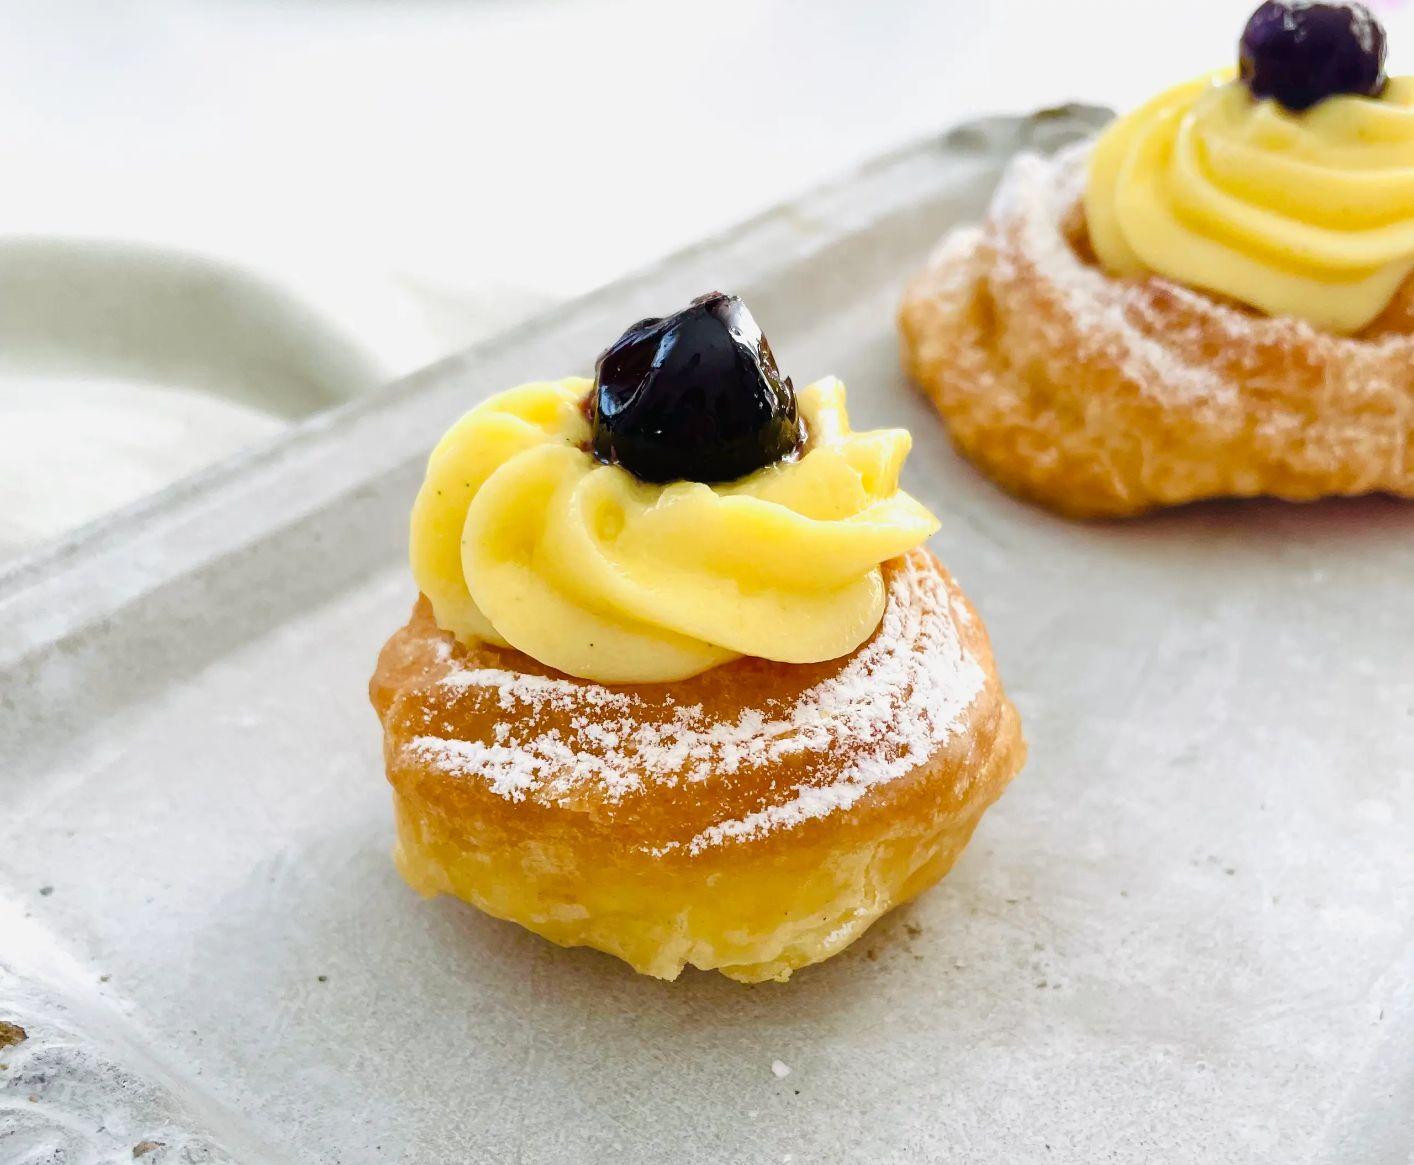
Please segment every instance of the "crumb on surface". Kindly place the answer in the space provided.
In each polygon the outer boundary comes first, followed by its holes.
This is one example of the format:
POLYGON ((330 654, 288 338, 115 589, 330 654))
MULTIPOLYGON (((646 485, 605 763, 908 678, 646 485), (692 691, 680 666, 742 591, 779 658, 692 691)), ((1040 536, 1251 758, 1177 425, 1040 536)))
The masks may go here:
POLYGON ((144 1140, 135 1145, 132 1150, 132 1155, 134 1159, 140 1158, 160 1149, 165 1148, 165 1142, 150 1140, 144 1140))
POLYGON ((28 1038, 28 1033, 24 1028, 17 1024, 7 1021, 0 1020, 0 1048, 6 1048, 18 1045, 28 1038))
POLYGON ((788 1076, 791 1072, 791 1068, 782 1061, 778 1059, 772 1061, 771 1070, 776 1078, 782 1079, 788 1076))
POLYGON ((53 892, 55 888, 51 885, 40 886, 38 892, 40 895, 45 897, 50 896, 53 892))
POLYGON ((918 924, 909 922, 905 924, 905 931, 910 938, 918 938, 923 932, 923 928, 918 924))

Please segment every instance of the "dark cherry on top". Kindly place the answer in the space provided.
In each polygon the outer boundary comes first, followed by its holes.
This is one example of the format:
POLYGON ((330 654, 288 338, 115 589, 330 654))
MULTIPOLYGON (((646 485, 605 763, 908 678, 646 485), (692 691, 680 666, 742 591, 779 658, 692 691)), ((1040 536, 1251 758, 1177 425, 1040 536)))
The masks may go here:
POLYGON ((1240 74, 1256 98, 1274 98, 1289 110, 1300 112, 1335 94, 1378 96, 1385 86, 1386 32, 1369 10, 1359 3, 1323 3, 1298 0, 1267 0, 1252 13, 1241 38, 1239 49, 1240 74))
POLYGON ((598 358, 591 402, 592 448, 599 461, 619 465, 647 483, 687 480, 711 483, 732 481, 788 457, 797 450, 802 440, 796 399, 790 380, 781 376, 768 343, 741 299, 714 291, 696 299, 686 308, 666 318, 648 318, 633 325, 598 358))

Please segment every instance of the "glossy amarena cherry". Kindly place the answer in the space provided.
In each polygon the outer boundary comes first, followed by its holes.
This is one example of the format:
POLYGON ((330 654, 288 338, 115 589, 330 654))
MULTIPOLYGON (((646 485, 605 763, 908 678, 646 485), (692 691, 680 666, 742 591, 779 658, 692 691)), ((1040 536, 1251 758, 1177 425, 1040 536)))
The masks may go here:
POLYGON ((801 442, 797 403, 790 380, 781 376, 768 343, 741 299, 713 291, 694 300, 688 307, 668 317, 645 319, 633 325, 598 358, 592 402, 593 450, 600 461, 618 465, 648 483, 687 480, 711 483, 735 480, 791 455, 801 442))
POLYGON ((1256 98, 1273 98, 1294 112, 1303 111, 1332 95, 1342 94, 1379 96, 1386 82, 1384 64, 1386 49, 1385 31, 1369 10, 1359 3, 1325 3, 1300 0, 1266 0, 1251 14, 1239 45, 1240 74, 1256 98))

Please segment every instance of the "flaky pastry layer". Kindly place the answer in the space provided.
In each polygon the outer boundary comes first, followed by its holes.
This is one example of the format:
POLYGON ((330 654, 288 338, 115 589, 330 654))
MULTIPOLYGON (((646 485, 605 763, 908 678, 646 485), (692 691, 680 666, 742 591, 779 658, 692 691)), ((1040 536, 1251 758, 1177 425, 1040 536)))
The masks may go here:
POLYGON ((785 665, 745 658, 676 684, 608 687, 558 674, 511 650, 480 646, 467 651, 436 627, 425 599, 383 649, 370 691, 385 728, 385 754, 398 822, 397 862, 408 881, 423 894, 449 893, 564 945, 587 945, 619 956, 641 972, 671 980, 689 963, 745 981, 783 978, 846 947, 878 917, 944 876, 966 844, 980 817, 1020 767, 1025 754, 1018 718, 998 679, 984 627, 959 589, 930 553, 919 551, 885 565, 889 601, 879 631, 850 657, 821 665, 785 665))
POLYGON ((1414 497, 1414 283, 1406 284, 1389 308, 1357 337, 1328 335, 1295 318, 1269 318, 1157 277, 1118 280, 1102 272, 1089 252, 1078 203, 1087 152, 1083 147, 1049 160, 1028 156, 1014 161, 984 224, 951 234, 905 292, 899 317, 905 366, 944 418, 959 449, 1005 488, 1072 516, 1120 516, 1208 497, 1269 495, 1294 500, 1382 492, 1414 497))

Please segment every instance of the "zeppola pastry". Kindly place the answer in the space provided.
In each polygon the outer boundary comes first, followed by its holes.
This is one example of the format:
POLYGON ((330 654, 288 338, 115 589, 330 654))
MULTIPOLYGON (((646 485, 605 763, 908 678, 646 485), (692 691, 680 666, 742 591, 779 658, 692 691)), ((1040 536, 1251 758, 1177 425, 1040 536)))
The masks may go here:
POLYGON ((1025 757, 1018 719, 999 682, 983 626, 965 596, 923 544, 938 523, 897 481, 911 442, 903 430, 852 431, 840 382, 825 379, 796 393, 740 300, 713 293, 671 317, 637 323, 600 357, 595 377, 527 384, 491 398, 456 422, 433 451, 411 520, 411 566, 421 594, 410 619, 385 645, 369 690, 384 727, 402 874, 422 894, 449 893, 564 945, 588 945, 621 957, 641 972, 671 980, 689 963, 744 981, 781 979, 848 946, 880 915, 942 878, 1025 757))
POLYGON ((908 288, 899 314, 905 364, 944 418, 958 447, 1002 486, 1073 516, 1119 516, 1205 497, 1271 495, 1294 500, 1378 492, 1414 497, 1414 77, 1384 76, 1385 32, 1360 4, 1267 2, 1255 11, 1241 39, 1239 73, 1209 75, 1171 89, 1108 127, 1098 138, 1050 159, 1024 155, 1009 168, 984 224, 952 233, 908 288))

